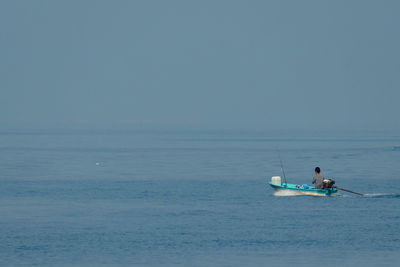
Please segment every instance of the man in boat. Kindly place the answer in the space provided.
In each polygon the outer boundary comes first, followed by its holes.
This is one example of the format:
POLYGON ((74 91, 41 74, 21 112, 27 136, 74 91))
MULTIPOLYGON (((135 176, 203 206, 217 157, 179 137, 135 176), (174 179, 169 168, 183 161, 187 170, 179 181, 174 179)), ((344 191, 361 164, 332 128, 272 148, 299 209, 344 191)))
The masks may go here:
POLYGON ((323 187, 323 181, 325 178, 324 176, 320 174, 321 172, 320 168, 318 167, 316 167, 315 170, 315 174, 312 181, 312 184, 315 184, 315 188, 318 189, 324 188, 323 187))

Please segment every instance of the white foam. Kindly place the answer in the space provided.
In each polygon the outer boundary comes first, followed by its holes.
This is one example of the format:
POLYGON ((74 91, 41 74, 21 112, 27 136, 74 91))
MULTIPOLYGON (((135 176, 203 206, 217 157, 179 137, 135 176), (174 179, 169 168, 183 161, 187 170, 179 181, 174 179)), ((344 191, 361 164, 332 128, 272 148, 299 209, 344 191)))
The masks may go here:
POLYGON ((388 193, 372 193, 370 194, 365 194, 362 196, 367 197, 373 197, 371 198, 375 197, 379 198, 380 197, 396 198, 400 197, 400 194, 388 193))
POLYGON ((304 195, 301 192, 292 190, 277 190, 272 194, 275 196, 297 196, 304 195))

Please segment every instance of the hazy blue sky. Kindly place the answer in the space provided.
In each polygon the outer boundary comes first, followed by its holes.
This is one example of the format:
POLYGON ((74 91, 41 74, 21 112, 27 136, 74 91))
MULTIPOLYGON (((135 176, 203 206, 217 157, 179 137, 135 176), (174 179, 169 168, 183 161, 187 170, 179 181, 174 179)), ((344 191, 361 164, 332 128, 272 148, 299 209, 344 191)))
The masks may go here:
POLYGON ((314 128, 316 124, 323 128, 399 128, 400 72, 400 1, 217 1, 150 1, 69 1, 30 1, 0 0, 0 125, 21 124, 55 125, 68 121, 82 124, 95 122, 106 126, 115 123, 145 121, 183 124, 187 122, 206 127, 227 127, 261 129, 276 128, 314 128))

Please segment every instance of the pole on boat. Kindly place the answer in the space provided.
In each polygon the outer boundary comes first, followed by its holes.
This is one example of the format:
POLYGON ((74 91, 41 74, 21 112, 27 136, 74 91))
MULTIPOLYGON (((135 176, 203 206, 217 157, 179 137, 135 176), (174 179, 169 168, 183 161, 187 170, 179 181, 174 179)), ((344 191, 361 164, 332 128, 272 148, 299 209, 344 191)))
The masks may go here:
POLYGON ((281 157, 280 158, 280 153, 278 152, 279 157, 281 166, 281 171, 282 169, 285 185, 286 188, 287 186, 287 182, 284 169, 281 157))
POLYGON ((355 194, 362 196, 364 196, 364 194, 356 192, 346 189, 335 186, 335 188, 339 189, 340 190, 355 194))

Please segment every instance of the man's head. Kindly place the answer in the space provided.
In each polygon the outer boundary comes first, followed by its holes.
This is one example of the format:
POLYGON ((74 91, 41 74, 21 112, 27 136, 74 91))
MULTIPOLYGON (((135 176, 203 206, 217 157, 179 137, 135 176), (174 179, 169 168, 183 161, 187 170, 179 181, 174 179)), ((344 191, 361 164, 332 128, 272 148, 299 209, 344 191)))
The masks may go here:
POLYGON ((315 169, 315 173, 318 174, 320 174, 321 171, 319 167, 316 167, 315 169))

